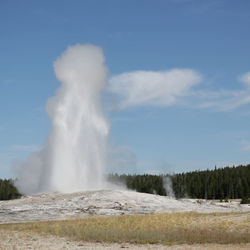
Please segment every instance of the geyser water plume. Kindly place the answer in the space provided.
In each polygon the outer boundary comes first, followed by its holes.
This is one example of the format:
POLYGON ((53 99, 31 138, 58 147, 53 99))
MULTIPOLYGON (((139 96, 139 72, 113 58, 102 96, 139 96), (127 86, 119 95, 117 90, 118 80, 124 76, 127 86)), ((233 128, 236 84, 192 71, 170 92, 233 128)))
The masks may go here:
POLYGON ((104 176, 106 157, 106 138, 108 134, 108 124, 103 113, 101 103, 101 90, 106 86, 107 70, 104 63, 105 58, 100 48, 92 45, 77 45, 68 48, 54 63, 54 69, 57 77, 61 84, 54 97, 50 98, 47 104, 47 112, 51 120, 51 130, 44 146, 39 152, 35 153, 23 163, 19 171, 19 175, 17 185, 22 192, 27 193, 32 193, 48 191, 71 192, 76 191, 102 188, 104 183, 104 176))

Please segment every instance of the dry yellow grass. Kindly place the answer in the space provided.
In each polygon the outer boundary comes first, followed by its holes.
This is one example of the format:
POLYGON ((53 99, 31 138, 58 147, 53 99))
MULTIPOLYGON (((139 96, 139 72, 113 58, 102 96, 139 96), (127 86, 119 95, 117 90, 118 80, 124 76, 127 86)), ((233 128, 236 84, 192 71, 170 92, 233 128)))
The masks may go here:
POLYGON ((81 240, 95 242, 118 242, 141 243, 179 244, 214 243, 228 244, 243 243, 250 243, 250 234, 249 230, 250 220, 249 213, 219 213, 209 214, 187 213, 167 213, 165 214, 154 214, 148 215, 126 216, 98 217, 72 220, 41 222, 24 223, 0 225, 0 229, 5 229, 19 231, 30 231, 39 233, 48 234, 64 237, 74 240, 81 240))

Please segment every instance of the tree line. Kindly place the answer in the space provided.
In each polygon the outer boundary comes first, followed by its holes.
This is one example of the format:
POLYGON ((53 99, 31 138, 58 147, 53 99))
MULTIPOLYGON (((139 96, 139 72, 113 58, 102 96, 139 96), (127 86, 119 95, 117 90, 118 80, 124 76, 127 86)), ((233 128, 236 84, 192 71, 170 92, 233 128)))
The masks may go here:
MULTIPOLYGON (((148 174, 140 175, 127 175, 109 174, 108 177, 109 182, 120 185, 121 183, 129 189, 139 192, 155 194, 164 196, 167 195, 174 196, 178 199, 187 197, 191 198, 206 199, 227 199, 242 198, 246 199, 250 197, 250 164, 245 166, 240 165, 236 167, 214 168, 213 170, 195 171, 184 173, 160 175, 152 175, 148 174)), ((9 179, 0 180, 0 200, 5 200, 18 198, 22 195, 15 186, 13 180, 9 179)))
POLYGON ((179 174, 173 176, 172 181, 173 189, 176 197, 181 198, 187 196, 191 198, 212 199, 224 199, 228 198, 233 199, 238 198, 249 197, 250 193, 250 165, 245 166, 231 167, 220 168, 216 168, 213 170, 197 171, 179 174))
POLYGON ((108 178, 112 183, 121 183, 125 184, 127 188, 141 192, 162 195, 173 193, 176 198, 182 198, 186 197, 204 199, 227 199, 244 198, 250 196, 250 165, 243 166, 241 165, 236 167, 214 168, 213 170, 195 171, 170 175, 151 175, 147 174, 141 175, 126 175, 110 174, 108 178))
POLYGON ((13 180, 9 179, 0 179, 0 200, 6 200, 15 199, 21 197, 21 195, 18 190, 15 186, 13 180))

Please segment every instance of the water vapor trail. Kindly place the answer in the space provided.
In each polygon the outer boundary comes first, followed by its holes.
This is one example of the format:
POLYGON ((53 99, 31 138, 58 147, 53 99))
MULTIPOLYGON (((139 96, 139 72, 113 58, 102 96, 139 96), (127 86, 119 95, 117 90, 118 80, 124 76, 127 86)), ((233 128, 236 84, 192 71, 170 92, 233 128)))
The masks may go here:
POLYGON ((47 107, 47 112, 51 120, 51 130, 44 146, 39 152, 35 153, 23 163, 19 171, 19 175, 17 185, 22 192, 27 193, 34 193, 44 191, 50 191, 71 192, 81 190, 102 188, 104 181, 104 176, 106 157, 106 140, 109 129, 108 123, 104 116, 102 109, 100 93, 105 86, 107 81, 107 69, 104 63, 105 59, 102 50, 98 47, 90 45, 78 45, 69 47, 55 62, 54 65, 55 74, 62 85, 56 90, 56 95, 48 100, 47 107))

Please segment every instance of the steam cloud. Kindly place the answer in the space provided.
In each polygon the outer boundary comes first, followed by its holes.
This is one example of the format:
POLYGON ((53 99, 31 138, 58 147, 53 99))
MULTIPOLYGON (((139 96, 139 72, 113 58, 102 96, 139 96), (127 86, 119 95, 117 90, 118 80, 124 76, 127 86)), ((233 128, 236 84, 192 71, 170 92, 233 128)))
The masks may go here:
POLYGON ((109 131, 109 127, 102 110, 100 94, 101 90, 105 87, 107 78, 107 69, 104 64, 105 59, 101 49, 98 47, 90 45, 77 45, 68 48, 54 63, 54 69, 57 77, 61 84, 54 97, 50 98, 47 104, 47 113, 51 119, 52 127, 43 149, 35 153, 22 164, 18 178, 17 185, 22 192, 27 193, 46 192, 50 191, 71 192, 81 190, 101 188, 104 184, 104 175, 106 158, 106 139, 109 131))
MULTIPOLYGON (((107 69, 104 63, 105 59, 102 50, 98 47, 90 45, 77 45, 68 48, 54 63, 55 74, 62 85, 56 90, 56 95, 47 101, 47 112, 51 120, 51 130, 43 147, 18 166, 18 180, 16 184, 20 191, 27 194, 31 193, 57 191, 62 192, 70 192, 102 188, 107 186, 104 176, 107 160, 110 166, 117 169, 117 165, 123 165, 126 169, 128 164, 127 158, 131 159, 135 166, 135 158, 125 154, 125 160, 114 156, 106 160, 108 153, 106 142, 109 131, 108 123, 103 114, 101 102, 101 92, 107 85, 107 69)), ((119 104, 121 108, 146 105, 163 106, 169 106, 178 103, 182 97, 190 95, 192 87, 197 85, 201 81, 201 77, 196 71, 189 69, 174 69, 167 71, 154 72, 150 71, 139 71, 124 73, 111 77, 107 91, 119 97, 119 104)))

